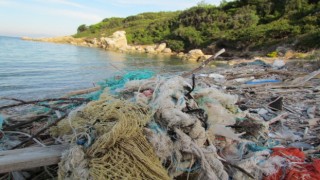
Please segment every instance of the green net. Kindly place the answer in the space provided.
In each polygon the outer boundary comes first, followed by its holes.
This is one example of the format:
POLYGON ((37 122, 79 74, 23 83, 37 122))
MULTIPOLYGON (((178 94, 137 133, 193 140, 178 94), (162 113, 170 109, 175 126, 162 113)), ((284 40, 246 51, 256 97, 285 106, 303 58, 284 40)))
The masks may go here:
POLYGON ((92 100, 98 100, 104 89, 108 87, 110 90, 109 92, 112 94, 116 94, 116 90, 124 87, 125 83, 132 80, 138 80, 147 79, 151 78, 154 74, 154 72, 149 70, 139 70, 135 71, 130 71, 123 75, 117 75, 98 83, 98 84, 101 88, 102 89, 98 91, 87 95, 87 99, 88 98, 92 100))

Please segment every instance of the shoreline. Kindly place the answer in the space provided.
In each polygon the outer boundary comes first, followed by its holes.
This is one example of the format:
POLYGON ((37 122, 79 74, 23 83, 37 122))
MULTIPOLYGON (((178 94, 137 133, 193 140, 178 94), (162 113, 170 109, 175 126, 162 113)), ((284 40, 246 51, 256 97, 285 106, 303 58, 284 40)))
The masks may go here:
MULTIPOLYGON (((200 63, 208 59, 213 56, 210 54, 204 54, 201 49, 191 49, 188 53, 178 52, 173 51, 167 47, 166 43, 155 44, 149 45, 131 45, 127 43, 126 35, 126 31, 115 31, 112 36, 107 37, 95 38, 91 39, 81 38, 75 38, 71 36, 65 36, 45 38, 37 38, 21 37, 22 40, 31 41, 44 42, 64 44, 68 44, 76 46, 88 47, 97 48, 105 50, 123 53, 130 53, 158 55, 173 56, 182 60, 182 61, 195 63, 196 62, 200 63)), ((300 53, 289 49, 278 53, 282 56, 270 57, 264 56, 260 56, 255 52, 249 52, 252 56, 247 58, 234 56, 230 57, 218 58, 218 61, 222 59, 227 62, 231 65, 238 64, 242 62, 250 62, 254 61, 258 59, 263 61, 267 63, 272 63, 278 59, 283 60, 285 63, 289 60, 301 60, 311 54, 310 52, 306 53, 300 53)), ((232 54, 236 54, 240 52, 234 52, 231 50, 227 50, 228 55, 232 54)), ((280 49, 284 47, 279 47, 280 49)))

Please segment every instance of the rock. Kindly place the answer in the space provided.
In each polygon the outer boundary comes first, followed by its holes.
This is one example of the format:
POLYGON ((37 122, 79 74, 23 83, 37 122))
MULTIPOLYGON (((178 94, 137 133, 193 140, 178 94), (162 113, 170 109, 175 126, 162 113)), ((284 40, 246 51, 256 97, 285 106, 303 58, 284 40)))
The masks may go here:
POLYGON ((33 38, 27 37, 23 37, 20 39, 25 40, 33 40, 33 38))
POLYGON ((145 51, 143 47, 139 46, 135 47, 136 51, 140 52, 144 52, 145 51))
POLYGON ((82 46, 87 46, 88 45, 87 42, 83 42, 79 45, 82 46))
POLYGON ((160 52, 164 51, 164 50, 166 47, 166 43, 162 43, 158 45, 155 50, 156 52, 160 52))
POLYGON ((176 55, 179 57, 184 57, 184 53, 182 52, 181 52, 176 55))
POLYGON ((114 32, 112 36, 108 37, 103 39, 107 48, 114 49, 122 49, 127 47, 128 46, 126 36, 125 34, 127 33, 124 31, 117 31, 115 32, 114 32))
POLYGON ((277 59, 276 59, 272 65, 273 68, 276 69, 280 69, 284 67, 285 66, 285 62, 283 60, 277 59))
POLYGON ((145 52, 148 53, 155 53, 156 52, 154 46, 148 46, 146 47, 145 48, 145 52))
POLYGON ((105 37, 102 37, 99 39, 102 44, 104 44, 105 40, 105 37))
POLYGON ((187 55, 186 55, 184 59, 186 60, 193 61, 198 61, 202 59, 200 58, 204 58, 204 53, 199 49, 193 49, 195 50, 190 50, 187 55))
POLYGON ((92 44, 95 46, 99 45, 98 44, 98 42, 96 38, 95 37, 92 41, 92 44))
POLYGON ((22 38, 22 40, 37 41, 45 42, 58 43, 74 44, 78 44, 83 46, 85 41, 83 38, 74 38, 71 36, 63 36, 59 37, 45 38, 30 38, 26 37, 22 38))
POLYGON ((163 51, 163 53, 172 53, 172 50, 169 48, 165 48, 163 51))
POLYGON ((135 47, 131 46, 127 46, 127 48, 125 48, 129 51, 135 51, 137 49, 135 47))
POLYGON ((289 51, 290 51, 292 50, 288 47, 284 46, 280 46, 276 48, 277 55, 282 57, 286 55, 285 54, 289 51))

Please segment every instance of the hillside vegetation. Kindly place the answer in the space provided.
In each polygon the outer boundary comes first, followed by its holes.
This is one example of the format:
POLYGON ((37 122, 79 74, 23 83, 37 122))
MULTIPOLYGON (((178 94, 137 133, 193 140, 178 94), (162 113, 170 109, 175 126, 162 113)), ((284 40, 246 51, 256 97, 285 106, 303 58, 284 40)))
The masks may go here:
POLYGON ((166 42, 170 48, 177 52, 181 51, 185 51, 196 48, 204 48, 211 47, 212 49, 224 47, 229 49, 245 51, 262 49, 266 47, 272 47, 281 44, 286 44, 298 50, 308 50, 320 47, 320 0, 238 0, 230 2, 223 2, 220 6, 216 6, 208 4, 203 1, 196 6, 183 11, 169 12, 149 12, 123 18, 106 18, 101 22, 90 26, 82 25, 78 27, 78 33, 73 37, 86 37, 91 38, 96 37, 107 36, 118 30, 125 30, 127 34, 128 43, 135 44, 151 44, 155 43, 166 42))

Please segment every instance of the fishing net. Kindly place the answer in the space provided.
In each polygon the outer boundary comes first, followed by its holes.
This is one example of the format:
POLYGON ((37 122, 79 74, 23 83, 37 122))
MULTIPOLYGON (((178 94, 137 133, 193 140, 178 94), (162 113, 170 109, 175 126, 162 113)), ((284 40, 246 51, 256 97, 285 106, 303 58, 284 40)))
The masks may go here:
POLYGON ((65 152, 59 165, 59 179, 64 179, 68 178, 73 179, 169 179, 167 172, 162 166, 152 147, 143 135, 143 128, 150 119, 150 115, 148 108, 139 106, 133 103, 119 99, 115 99, 106 93, 103 93, 98 101, 94 101, 76 111, 63 121, 56 127, 51 129, 52 136, 60 137, 70 141, 73 146, 66 152, 65 152))
POLYGON ((137 80, 149 79, 150 78, 154 75, 154 72, 153 71, 145 70, 139 70, 135 71, 130 71, 123 75, 116 75, 111 78, 107 79, 104 81, 98 82, 98 84, 101 88, 102 89, 98 91, 93 93, 91 93, 86 97, 92 100, 98 100, 100 96, 103 92, 105 88, 108 88, 111 94, 115 94, 117 89, 123 88, 126 83, 130 81, 137 80))

